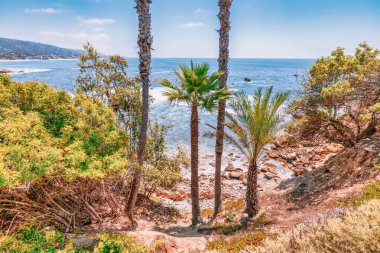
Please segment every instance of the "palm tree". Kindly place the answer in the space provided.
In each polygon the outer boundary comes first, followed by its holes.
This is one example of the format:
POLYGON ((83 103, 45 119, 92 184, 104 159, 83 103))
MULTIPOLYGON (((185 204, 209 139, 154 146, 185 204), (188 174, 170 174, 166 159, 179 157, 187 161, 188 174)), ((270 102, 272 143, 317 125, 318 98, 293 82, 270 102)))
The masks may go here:
POLYGON ((217 101, 227 97, 229 93, 225 88, 219 89, 219 81, 222 75, 219 71, 208 75, 209 65, 206 64, 194 65, 192 61, 190 68, 180 65, 181 72, 175 71, 175 73, 180 83, 178 87, 166 79, 160 80, 157 82, 169 89, 163 93, 167 96, 170 103, 185 102, 191 109, 191 118, 190 122, 191 138, 191 187, 192 209, 192 224, 195 225, 201 221, 200 216, 198 173, 198 166, 199 162, 198 155, 198 144, 199 132, 198 125, 199 121, 198 114, 198 108, 204 109, 211 112, 216 108, 217 101))
POLYGON ((139 70, 142 83, 142 114, 138 148, 137 157, 140 168, 136 168, 127 205, 126 213, 132 223, 135 223, 133 219, 133 212, 136 202, 139 190, 141 178, 141 167, 145 159, 145 152, 147 140, 148 119, 149 105, 149 90, 150 82, 149 78, 151 67, 151 47, 153 40, 151 33, 151 21, 150 8, 151 0, 135 0, 139 23, 139 33, 138 37, 139 55, 139 70))
MULTIPOLYGON (((230 12, 232 0, 219 0, 219 12, 218 17, 220 21, 219 38, 219 55, 218 59, 219 67, 219 72, 224 73, 220 81, 220 88, 227 88, 228 71, 229 49, 230 12)), ((224 128, 225 115, 225 111, 226 101, 222 99, 218 101, 218 111, 216 133, 215 156, 215 198, 214 213, 214 217, 216 217, 218 213, 222 211, 222 203, 221 174, 221 164, 223 152, 224 128)))
POLYGON ((258 214, 259 208, 257 186, 258 169, 257 164, 258 159, 265 145, 273 141, 276 133, 282 120, 278 111, 280 107, 289 96, 289 92, 282 93, 278 93, 271 97, 273 87, 270 87, 264 95, 261 88, 256 91, 252 99, 248 97, 245 93, 237 93, 231 104, 232 113, 225 112, 228 120, 225 124, 227 128, 231 130, 235 137, 225 134, 226 138, 234 145, 247 157, 249 162, 247 182, 246 201, 246 212, 250 218, 258 214))

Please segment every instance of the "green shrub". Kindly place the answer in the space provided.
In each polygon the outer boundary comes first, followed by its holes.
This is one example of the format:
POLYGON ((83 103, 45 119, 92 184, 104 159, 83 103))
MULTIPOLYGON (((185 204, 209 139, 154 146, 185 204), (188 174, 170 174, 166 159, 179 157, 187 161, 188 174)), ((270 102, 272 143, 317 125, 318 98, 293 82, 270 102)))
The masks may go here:
POLYGON ((44 176, 52 176, 58 172, 67 176, 67 179, 74 179, 78 177, 103 177, 112 172, 124 169, 126 164, 125 153, 125 146, 128 141, 128 136, 122 129, 118 130, 113 112, 100 102, 95 102, 81 95, 73 97, 62 91, 55 91, 52 87, 34 82, 21 83, 3 80, 0 84, 0 186, 12 188, 27 182, 32 182, 44 176))
POLYGON ((353 206, 357 206, 361 205, 369 200, 380 199, 380 181, 379 181, 369 185, 364 188, 360 196, 352 202, 352 204, 353 206))
POLYGON ((150 252, 148 248, 142 245, 137 243, 135 239, 129 236, 120 234, 101 234, 99 236, 101 240, 99 244, 95 249, 94 252, 97 253, 148 253, 150 252))
POLYGON ((29 228, 31 229, 22 230, 16 235, 0 236, 0 252, 24 253, 52 252, 56 252, 63 247, 64 237, 61 233, 54 231, 41 232, 36 228, 29 228))
MULTIPOLYGON (((89 250, 74 248, 70 242, 65 246, 64 239, 64 235, 56 231, 51 231, 41 232, 35 226, 33 228, 22 230, 16 234, 10 235, 0 235, 0 252, 9 253, 88 253, 89 250)), ((116 234, 99 234, 98 236, 100 240, 98 245, 94 249, 94 253, 148 253, 150 252, 148 248, 140 244, 132 237, 126 235, 114 233, 116 234)))
POLYGON ((205 249, 218 252, 225 253, 237 253, 243 250, 253 249, 261 245, 268 237, 272 237, 272 235, 266 233, 260 232, 252 232, 248 233, 236 235, 230 238, 222 237, 217 238, 208 242, 205 249))

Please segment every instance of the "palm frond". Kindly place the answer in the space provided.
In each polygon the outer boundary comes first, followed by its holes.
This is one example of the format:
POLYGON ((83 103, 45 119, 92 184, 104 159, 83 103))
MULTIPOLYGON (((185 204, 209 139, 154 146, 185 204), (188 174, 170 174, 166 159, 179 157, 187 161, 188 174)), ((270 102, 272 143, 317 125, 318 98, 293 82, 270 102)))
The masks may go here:
MULTIPOLYGON (((224 133, 224 138, 234 146, 239 149, 239 151, 249 159, 250 155, 247 153, 247 149, 242 145, 237 140, 227 133, 224 133)), ((216 131, 216 127, 206 123, 206 125, 216 131)))
POLYGON ((264 94, 260 87, 254 94, 252 100, 248 97, 246 93, 241 92, 236 94, 234 99, 231 103, 231 107, 234 113, 235 114, 226 113, 227 121, 225 125, 235 134, 234 143, 238 143, 240 147, 245 149, 251 160, 256 161, 258 158, 265 145, 271 142, 274 138, 282 119, 279 114, 278 110, 288 97, 289 93, 278 93, 273 96, 272 95, 273 88, 271 86, 264 94))
POLYGON ((218 99, 226 99, 230 93, 225 89, 219 89, 219 80, 222 75, 222 73, 215 72, 210 75, 208 73, 210 68, 207 63, 195 64, 192 60, 189 67, 183 65, 179 65, 180 71, 174 71, 175 74, 179 81, 180 85, 176 86, 166 79, 159 80, 158 83, 169 89, 169 91, 165 91, 163 95, 167 96, 170 102, 177 102, 182 101, 192 105, 194 104, 208 111, 213 111, 216 107, 218 99))

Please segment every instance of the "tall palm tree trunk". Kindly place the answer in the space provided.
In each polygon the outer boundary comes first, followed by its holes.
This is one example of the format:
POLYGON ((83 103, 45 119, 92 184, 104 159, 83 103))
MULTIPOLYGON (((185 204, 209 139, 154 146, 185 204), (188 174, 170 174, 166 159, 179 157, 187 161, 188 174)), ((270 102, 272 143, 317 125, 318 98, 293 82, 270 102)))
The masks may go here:
POLYGON ((198 115, 198 110, 196 105, 193 105, 191 112, 191 121, 190 125, 191 131, 191 187, 192 209, 192 224, 195 225, 200 222, 200 215, 199 194, 199 186, 198 167, 199 163, 198 152, 198 140, 199 135, 198 122, 199 122, 198 115))
MULTIPOLYGON (((142 115, 139 139, 138 154, 138 165, 142 167, 145 159, 145 153, 147 138, 148 121, 149 103, 149 90, 150 82, 149 78, 151 67, 151 47, 153 40, 151 33, 151 21, 150 8, 151 0, 135 0, 139 23, 139 33, 138 37, 139 55, 139 69, 142 82, 142 115)), ((133 216, 133 212, 136 202, 139 190, 141 178, 141 167, 135 169, 135 173, 127 205, 126 213, 130 220, 134 223, 133 216)))
MULTIPOLYGON (((227 86, 228 72, 229 48, 229 41, 230 19, 230 8, 233 0, 219 0, 219 12, 218 16, 220 21, 219 38, 219 56, 218 60, 219 66, 219 72, 223 72, 220 82, 220 88, 224 88, 227 86)), ((214 213, 214 217, 216 217, 218 213, 222 211, 222 200, 221 177, 221 167, 223 151, 224 130, 225 112, 226 101, 223 99, 218 102, 217 130, 216 131, 215 158, 215 198, 214 213)))
POLYGON ((256 216, 259 210, 258 195, 258 190, 257 192, 258 186, 258 168, 256 162, 252 161, 249 163, 248 172, 247 182, 246 203, 246 212, 250 218, 256 216))

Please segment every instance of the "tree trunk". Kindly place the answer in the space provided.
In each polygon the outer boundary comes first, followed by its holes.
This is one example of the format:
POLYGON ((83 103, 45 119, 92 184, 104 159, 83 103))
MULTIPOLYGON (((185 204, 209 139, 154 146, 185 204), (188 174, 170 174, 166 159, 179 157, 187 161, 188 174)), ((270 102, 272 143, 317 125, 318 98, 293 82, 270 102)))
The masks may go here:
POLYGON ((258 184, 257 180, 258 176, 258 170, 256 162, 252 161, 249 163, 248 174, 247 182, 246 203, 246 212, 250 218, 256 216, 259 210, 258 195, 258 184))
POLYGON ((199 163, 198 156, 198 139, 199 135, 198 122, 198 110, 196 105, 193 104, 191 112, 191 121, 190 125, 191 131, 191 187, 192 209, 192 224, 195 225, 201 221, 200 216, 199 193, 199 188, 198 167, 199 163))
MULTIPOLYGON (((219 56, 218 60, 219 66, 219 71, 224 73, 220 81, 220 88, 227 88, 228 71, 229 49, 230 12, 230 8, 233 0, 219 0, 219 12, 218 16, 220 21, 219 40, 219 56)), ((214 213, 214 217, 216 217, 218 213, 222 211, 222 204, 221 173, 221 167, 223 151, 224 131, 225 111, 226 101, 222 99, 218 101, 218 105, 217 128, 216 133, 215 156, 215 198, 214 213)))
POLYGON ((136 168, 127 205, 126 213, 132 223, 135 223, 133 219, 133 212, 136 202, 139 190, 141 178, 141 168, 143 165, 145 158, 145 153, 147 138, 149 103, 149 90, 150 82, 149 78, 151 67, 151 46, 153 42, 153 39, 151 35, 151 21, 150 8, 151 0, 135 0, 139 23, 139 33, 138 37, 139 55, 139 70, 142 81, 142 114, 140 132, 139 134, 138 159, 139 168, 136 168))

